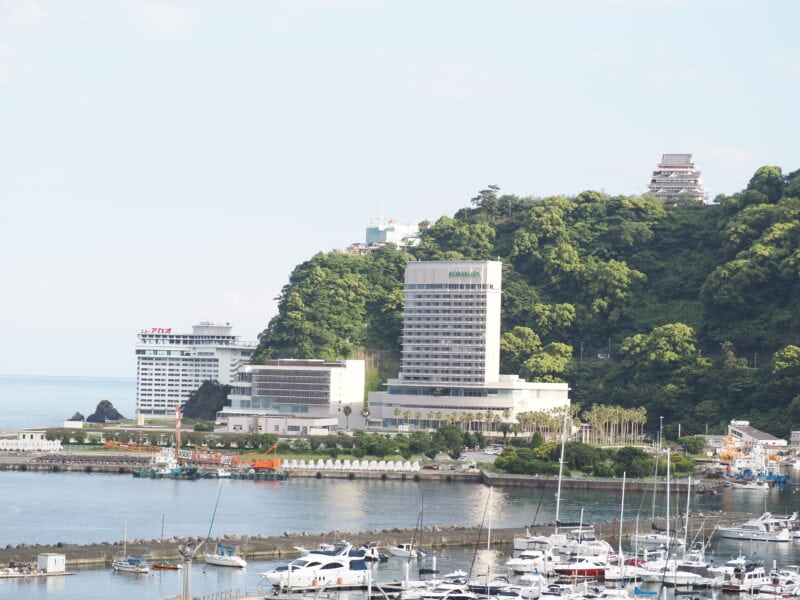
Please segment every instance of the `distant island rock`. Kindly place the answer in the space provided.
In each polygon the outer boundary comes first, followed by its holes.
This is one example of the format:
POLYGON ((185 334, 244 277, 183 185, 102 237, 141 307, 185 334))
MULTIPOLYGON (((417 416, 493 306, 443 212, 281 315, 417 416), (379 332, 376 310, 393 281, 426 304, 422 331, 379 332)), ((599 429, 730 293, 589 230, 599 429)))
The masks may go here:
POLYGON ((79 412, 77 412, 69 419, 67 420, 71 421, 85 421, 85 417, 79 412))
POLYGON ((115 409, 112 403, 107 400, 101 400, 96 407, 95 412, 88 417, 85 421, 92 423, 104 423, 110 421, 118 421, 124 419, 125 417, 115 409))

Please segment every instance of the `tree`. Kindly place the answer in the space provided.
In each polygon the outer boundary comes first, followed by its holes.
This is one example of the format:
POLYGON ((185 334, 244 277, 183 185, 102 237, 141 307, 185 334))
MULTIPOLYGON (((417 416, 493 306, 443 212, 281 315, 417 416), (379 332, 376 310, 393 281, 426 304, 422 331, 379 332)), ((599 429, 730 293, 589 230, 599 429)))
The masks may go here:
POLYGON ((637 334, 624 340, 620 349, 623 356, 623 365, 653 368, 660 368, 671 367, 677 363, 683 362, 696 354, 694 331, 683 323, 672 323, 655 328, 648 334, 637 334))
POLYGON ((770 203, 775 203, 782 196, 785 183, 782 173, 781 168, 776 166, 764 166, 759 168, 750 180, 747 187, 748 190, 754 190, 763 193, 770 203))
POLYGON ((562 343, 554 342, 549 344, 533 355, 524 363, 521 373, 525 378, 538 381, 562 381, 561 377, 565 371, 572 357, 573 350, 571 346, 562 343))
POLYGON ((705 438, 699 436, 685 436, 680 439, 680 443, 683 447, 686 453, 690 455, 696 455, 700 454, 705 450, 706 444, 705 438))
POLYGON ((345 415, 346 421, 346 428, 349 429, 349 417, 352 412, 352 407, 349 405, 345 405, 342 409, 343 414, 345 415))
POLYGON ((511 330, 502 334, 500 342, 501 359, 503 366, 504 372, 515 373, 520 373, 523 365, 532 355, 541 349, 541 341, 538 335, 528 327, 518 326, 511 330))

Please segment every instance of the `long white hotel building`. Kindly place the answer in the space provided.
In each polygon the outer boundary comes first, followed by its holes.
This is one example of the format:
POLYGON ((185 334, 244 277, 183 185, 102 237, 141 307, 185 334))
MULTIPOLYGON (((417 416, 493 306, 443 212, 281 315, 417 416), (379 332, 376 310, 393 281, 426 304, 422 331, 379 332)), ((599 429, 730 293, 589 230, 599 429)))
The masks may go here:
POLYGON ((137 362, 136 412, 139 417, 173 415, 176 406, 183 403, 206 381, 216 381, 222 384, 230 384, 244 365, 248 363, 256 347, 256 342, 242 342, 239 337, 232 335, 232 325, 202 322, 193 326, 192 333, 179 333, 170 328, 151 328, 140 331, 135 349, 137 362))
POLYGON ((489 413, 504 421, 515 423, 517 413, 569 406, 569 386, 565 383, 528 382, 516 375, 500 375, 499 370, 501 319, 502 263, 498 261, 421 261, 408 263, 405 274, 403 343, 400 376, 387 382, 387 390, 369 393, 369 425, 392 430, 407 420, 397 413, 421 414, 424 419, 412 419, 418 426, 435 427, 443 423, 450 413, 489 413), (433 422, 431 414, 438 415, 433 422))

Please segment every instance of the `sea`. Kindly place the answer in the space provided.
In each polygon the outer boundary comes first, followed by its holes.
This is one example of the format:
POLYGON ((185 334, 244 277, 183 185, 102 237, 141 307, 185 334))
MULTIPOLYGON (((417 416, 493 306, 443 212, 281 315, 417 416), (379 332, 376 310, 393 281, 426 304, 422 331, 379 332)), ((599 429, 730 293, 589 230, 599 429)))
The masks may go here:
MULTIPOLYGON (((74 544, 160 538, 163 519, 165 536, 215 536, 227 534, 272 535, 307 532, 310 544, 341 539, 349 532, 415 527, 419 519, 426 527, 451 525, 513 527, 552 522, 555 518, 555 482, 541 490, 522 488, 489 488, 479 483, 360 480, 322 480, 294 477, 282 482, 227 480, 176 481, 143 479, 111 474, 16 472, 0 472, 0 546, 27 544, 74 544)), ((113 379, 17 377, 0 377, 0 397, 3 408, 1 429, 57 425, 77 411, 89 414, 100 399, 109 399, 124 415, 132 414, 134 381, 113 379)), ((0 580, 0 599, 60 600, 75 599, 156 600, 173 596, 181 592, 182 576, 179 572, 153 572, 147 575, 116 573, 107 568, 80 570, 71 576, 25 580, 0 580)), ((720 495, 693 496, 691 509, 707 515, 710 530, 721 512, 789 512, 800 509, 800 495, 789 491, 747 492, 727 489, 720 495)), ((286 561, 253 561, 243 570, 194 564, 191 573, 193 595, 208 600, 229 597, 232 590, 253 591, 266 584, 260 573, 286 561)), ((619 518, 621 493, 563 490, 560 519, 571 521, 597 522, 619 518)), ((713 549, 720 560, 742 553, 787 565, 800 561, 800 543, 768 544, 716 540, 713 549)), ((626 493, 624 520, 639 518, 648 525, 651 515, 665 515, 664 499, 648 493, 626 493)), ((439 568, 444 572, 471 567, 475 549, 448 549, 439 556, 439 568)), ((392 559, 377 567, 376 580, 398 579, 402 573, 402 561, 392 559)), ((34 548, 20 548, 20 559, 34 558, 34 548)), ((497 555, 497 569, 507 559, 510 549, 497 555)), ((674 497, 673 515, 686 500, 674 497)))
POLYGON ((4 375, 0 375, 0 431, 22 428, 41 427, 59 427, 78 411, 86 418, 93 413, 101 400, 108 400, 125 418, 134 418, 136 386, 135 378, 116 378, 4 375))

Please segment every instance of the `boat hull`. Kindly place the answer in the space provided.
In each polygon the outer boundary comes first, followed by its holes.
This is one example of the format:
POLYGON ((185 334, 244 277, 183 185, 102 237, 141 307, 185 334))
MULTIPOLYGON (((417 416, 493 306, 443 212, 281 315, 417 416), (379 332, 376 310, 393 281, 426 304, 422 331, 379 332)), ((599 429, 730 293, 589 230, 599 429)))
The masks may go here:
POLYGON ((228 567, 243 568, 247 566, 246 560, 238 556, 234 555, 208 554, 204 554, 204 559, 206 563, 211 565, 228 567))

